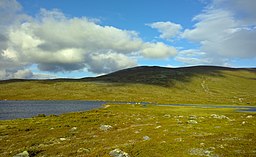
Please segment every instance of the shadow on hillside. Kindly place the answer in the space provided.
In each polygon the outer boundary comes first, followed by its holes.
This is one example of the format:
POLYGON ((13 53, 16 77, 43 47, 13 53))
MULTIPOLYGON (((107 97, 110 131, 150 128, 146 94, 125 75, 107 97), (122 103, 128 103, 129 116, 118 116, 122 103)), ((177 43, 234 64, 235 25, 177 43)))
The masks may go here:
POLYGON ((116 86, 122 86, 128 84, 141 84, 154 85, 164 87, 173 87, 175 82, 184 82, 182 83, 190 82, 193 77, 196 76, 203 77, 207 76, 220 77, 225 77, 222 71, 237 71, 242 70, 251 72, 255 73, 255 77, 251 77, 249 78, 244 76, 236 75, 238 77, 249 79, 256 80, 256 68, 248 69, 239 69, 223 67, 211 66, 197 66, 193 67, 175 68, 169 68, 153 66, 143 66, 139 67, 131 68, 115 72, 105 75, 97 77, 84 78, 80 79, 63 79, 41 80, 28 80, 16 79, 10 80, 0 81, 0 84, 3 84, 17 82, 36 82, 44 84, 54 84, 57 82, 89 82, 110 83, 116 86))
MULTIPOLYGON (((256 72, 256 69, 238 69, 222 67, 210 66, 200 66, 180 68, 168 68, 153 66, 152 67, 146 66, 140 66, 142 67, 137 67, 123 70, 119 71, 106 75, 101 76, 94 78, 85 78, 82 80, 89 81, 94 81, 99 82, 112 83, 117 86, 123 85, 126 84, 142 84, 155 85, 165 87, 170 87, 174 86, 174 82, 190 82, 193 76, 206 77, 204 76, 225 77, 222 72, 225 71, 233 71, 246 70, 252 72, 256 72)), ((246 78, 249 79, 256 79, 256 77, 254 78, 246 78)), ((244 78, 246 77, 240 76, 244 78)))

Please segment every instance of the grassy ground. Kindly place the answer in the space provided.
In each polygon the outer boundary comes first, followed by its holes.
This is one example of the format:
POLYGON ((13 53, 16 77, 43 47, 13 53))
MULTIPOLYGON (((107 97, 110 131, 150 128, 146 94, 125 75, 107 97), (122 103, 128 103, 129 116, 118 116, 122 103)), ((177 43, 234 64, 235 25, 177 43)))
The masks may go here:
MULTIPOLYGON (((131 101, 140 102, 142 101, 158 103, 176 103, 180 104, 184 103, 189 104, 226 104, 235 105, 233 104, 242 105, 256 105, 256 97, 255 93, 256 89, 256 79, 241 78, 240 76, 232 76, 235 74, 225 74, 225 77, 201 75, 192 77, 189 82, 181 82, 176 80, 172 81, 172 87, 166 87, 155 85, 136 83, 121 83, 99 82, 75 81, 28 81, 8 82, 0 83, 0 100, 78 100, 92 100, 131 101)), ((247 78, 251 76, 247 74, 247 78)))
POLYGON ((126 78, 129 80, 122 80, 118 82, 113 81, 115 77, 111 78, 112 81, 106 81, 109 79, 99 79, 95 81, 79 80, 31 81, 6 81, 0 82, 0 100, 82 100, 94 100, 127 101, 141 102, 142 101, 157 103, 182 104, 184 103, 189 104, 224 104, 235 105, 233 104, 242 105, 256 105, 256 73, 246 70, 226 71, 228 70, 221 71, 221 70, 209 73, 200 73, 190 72, 188 69, 188 72, 175 72, 175 74, 163 74, 162 79, 160 78, 160 74, 154 77, 150 74, 144 76, 153 77, 143 82, 144 77, 136 81, 137 77, 142 76, 138 74, 131 78, 134 79, 126 78))
POLYGON ((212 109, 185 107, 168 107, 149 105, 150 106, 136 105, 107 105, 105 108, 84 112, 65 114, 58 116, 36 117, 35 118, 11 120, 0 121, 0 156, 12 156, 25 150, 34 156, 86 156, 90 157, 101 156, 109 156, 109 152, 114 149, 118 148, 132 156, 145 157, 151 156, 155 157, 162 156, 208 156, 212 157, 223 156, 227 157, 240 156, 256 156, 256 113, 238 113, 231 109, 212 109), (100 128, 103 125, 109 125, 113 127, 104 131, 100 128))

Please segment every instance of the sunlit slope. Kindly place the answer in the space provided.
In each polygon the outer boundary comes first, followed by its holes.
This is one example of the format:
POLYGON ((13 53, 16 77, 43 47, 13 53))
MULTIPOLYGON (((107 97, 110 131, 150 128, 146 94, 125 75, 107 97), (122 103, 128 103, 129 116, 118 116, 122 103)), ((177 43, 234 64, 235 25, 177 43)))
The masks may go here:
POLYGON ((182 68, 144 67, 137 67, 123 70, 106 75, 94 78, 87 78, 75 80, 69 79, 46 80, 40 81, 16 80, 2 81, 0 84, 0 99, 3 100, 59 100, 94 100, 137 101, 141 101, 161 103, 171 103, 214 104, 228 104, 232 105, 236 104, 243 105, 256 105, 256 69, 237 69, 208 66, 202 66, 182 68))

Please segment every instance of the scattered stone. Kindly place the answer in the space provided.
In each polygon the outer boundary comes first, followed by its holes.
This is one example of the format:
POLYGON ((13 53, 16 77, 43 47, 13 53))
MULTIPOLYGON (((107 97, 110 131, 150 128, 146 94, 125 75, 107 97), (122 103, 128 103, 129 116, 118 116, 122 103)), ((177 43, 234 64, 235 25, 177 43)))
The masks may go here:
POLYGON ((174 116, 174 118, 183 118, 183 116, 179 116, 181 115, 177 116, 174 116))
POLYGON ((90 149, 84 148, 79 148, 77 151, 77 153, 89 153, 90 151, 90 149))
POLYGON ((163 126, 159 126, 155 127, 155 129, 158 129, 162 127, 163 126))
POLYGON ((210 151, 210 147, 209 149, 197 148, 193 148, 189 150, 189 154, 192 155, 199 156, 214 157, 219 157, 217 156, 219 155, 215 154, 214 153, 211 149, 210 151))
POLYGON ((189 118, 191 120, 196 120, 197 118, 197 116, 195 115, 190 115, 189 118))
POLYGON ((208 150, 210 151, 214 151, 215 149, 215 147, 209 147, 208 150))
POLYGON ((115 149, 111 151, 110 151, 109 155, 113 157, 129 157, 128 153, 125 152, 119 149, 115 149))
POLYGON ((188 120, 187 123, 190 124, 196 124, 199 123, 195 120, 188 120))
POLYGON ((242 125, 246 124, 245 120, 244 122, 243 120, 242 125))
POLYGON ((166 114, 162 116, 165 118, 170 118, 172 116, 170 114, 166 114))
POLYGON ((110 125, 101 125, 100 128, 101 130, 106 131, 107 131, 113 127, 110 125))
POLYGON ((60 141, 66 141, 68 139, 64 138, 60 138, 60 141))
POLYGON ((212 114, 211 117, 217 119, 229 119, 227 116, 223 115, 212 114))
POLYGON ((189 154, 191 155, 204 156, 205 154, 204 153, 204 149, 202 148, 193 148, 189 150, 189 154))
POLYGON ((144 136, 143 138, 145 142, 146 141, 152 139, 148 136, 144 136))
POLYGON ((205 119, 205 117, 199 117, 199 119, 205 119))
POLYGON ((74 127, 69 130, 71 131, 76 131, 77 129, 77 127, 74 127))
POLYGON ((184 141, 183 140, 182 138, 176 138, 175 141, 180 142, 184 141))
POLYGON ((203 147, 205 146, 205 143, 200 143, 200 146, 203 147))
POLYGON ((29 157, 29 155, 28 151, 23 151, 23 152, 15 155, 12 157, 29 157))
POLYGON ((249 115, 245 118, 249 118, 247 119, 252 118, 254 117, 251 115, 249 115))
POLYGON ((138 131, 133 132, 136 134, 139 134, 141 132, 137 130, 138 131))

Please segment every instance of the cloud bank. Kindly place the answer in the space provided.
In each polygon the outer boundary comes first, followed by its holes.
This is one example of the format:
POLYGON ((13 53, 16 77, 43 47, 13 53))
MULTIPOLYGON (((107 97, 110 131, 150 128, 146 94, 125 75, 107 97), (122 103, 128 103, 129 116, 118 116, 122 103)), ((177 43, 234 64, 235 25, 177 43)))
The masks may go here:
POLYGON ((179 37, 179 39, 185 39, 200 46, 196 49, 188 49, 184 48, 180 50, 175 58, 178 61, 190 65, 204 64, 219 65, 227 65, 235 59, 241 59, 256 58, 256 43, 255 45, 256 37, 256 0, 213 0, 209 1, 202 1, 207 5, 201 13, 195 16, 191 21, 195 23, 193 27, 185 29, 181 32, 183 26, 170 22, 156 22, 148 25, 161 33, 159 37, 167 40, 175 37, 179 37), (192 51, 194 55, 191 56, 192 51))
POLYGON ((53 72, 67 72, 79 70, 85 70, 96 74, 107 73, 125 68, 132 67, 137 65, 136 57, 157 58, 168 58, 176 54, 176 49, 159 42, 144 42, 135 31, 125 30, 120 29, 110 26, 103 26, 96 22, 85 17, 68 17, 59 10, 51 10, 41 9, 39 14, 34 17, 30 17, 22 12, 22 6, 14 0, 3 0, 0 4, 0 17, 6 16, 6 20, 0 23, 1 30, 0 33, 0 59, 1 63, 0 74, 0 79, 19 78, 35 78, 34 73, 28 68, 32 65, 36 65, 40 71, 53 72))
POLYGON ((192 29, 187 29, 183 32, 182 37, 192 41, 200 44, 200 51, 205 52, 206 54, 204 60, 208 60, 209 64, 216 64, 217 61, 222 60, 223 62, 218 64, 226 64, 227 60, 238 58, 256 58, 256 43, 255 45, 256 37, 256 1, 252 0, 213 0, 202 13, 194 17, 193 20, 196 23, 192 29))

